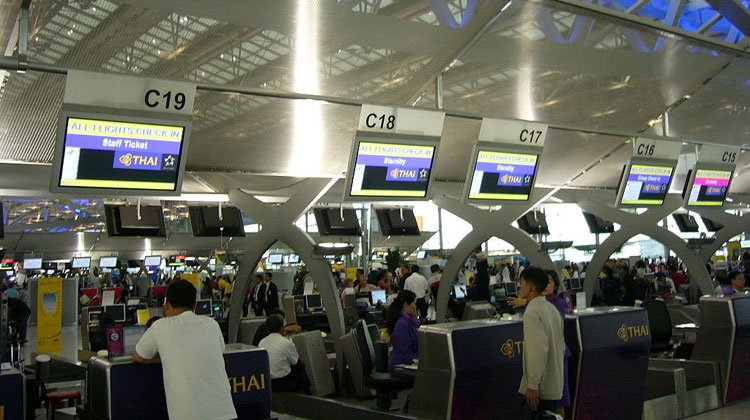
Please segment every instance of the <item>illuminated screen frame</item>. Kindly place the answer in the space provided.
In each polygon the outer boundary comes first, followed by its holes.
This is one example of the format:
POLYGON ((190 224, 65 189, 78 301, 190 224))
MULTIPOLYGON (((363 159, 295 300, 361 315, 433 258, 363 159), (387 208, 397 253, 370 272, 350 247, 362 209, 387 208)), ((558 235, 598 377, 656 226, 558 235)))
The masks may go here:
POLYGON ((625 167, 625 170, 622 174, 618 188, 616 200, 616 206, 626 208, 636 208, 659 207, 663 205, 669 193, 669 190, 674 180, 677 161, 675 160, 651 159, 640 159, 632 158, 625 167), (666 193, 660 203, 650 202, 655 200, 651 200, 647 202, 633 203, 622 203, 622 199, 624 195, 627 183, 632 167, 636 165, 642 166, 663 167, 667 167, 671 168, 671 173, 669 181, 666 188, 666 193))
POLYGON ((71 268, 80 269, 86 269, 90 268, 91 262, 91 257, 74 257, 71 261, 71 268), (83 265, 76 263, 79 261, 87 261, 88 263, 83 265))
POLYGON ((471 160, 468 169, 462 197, 464 202, 469 203, 486 205, 496 203, 521 202, 529 201, 533 193, 540 166, 542 152, 542 148, 528 148, 498 145, 499 144, 477 143, 472 150, 471 160), (477 162, 480 152, 504 153, 522 155, 535 155, 536 159, 532 181, 528 195, 524 199, 523 194, 497 194, 503 197, 483 198, 469 198, 477 162))
POLYGON ((427 201, 431 199, 430 193, 434 177, 434 168, 439 151, 440 137, 430 136, 401 135, 386 133, 357 132, 352 146, 347 173, 344 198, 346 202, 377 201, 427 201), (430 168, 430 172, 425 190, 424 196, 373 195, 353 195, 351 194, 356 162, 358 156, 359 146, 362 142, 414 146, 425 146, 434 147, 430 168))
POLYGON ((683 207, 700 208, 723 207, 729 192, 734 173, 735 166, 733 165, 699 162, 698 161, 692 170, 686 185, 683 207), (698 173, 701 170, 720 171, 729 172, 729 176, 725 194, 722 197, 720 202, 712 201, 707 201, 690 203, 690 198, 694 183, 698 173))
POLYGON ((61 193, 79 193, 91 196, 101 195, 110 196, 177 196, 181 194, 190 137, 191 125, 190 118, 184 116, 159 113, 150 113, 99 107, 64 104, 58 118, 55 151, 52 168, 52 176, 50 182, 50 191, 61 193), (97 120, 170 126, 183 128, 183 133, 176 178, 173 190, 140 189, 136 188, 123 188, 122 186, 102 187, 60 186, 67 130, 67 123, 69 118, 92 119, 97 120))

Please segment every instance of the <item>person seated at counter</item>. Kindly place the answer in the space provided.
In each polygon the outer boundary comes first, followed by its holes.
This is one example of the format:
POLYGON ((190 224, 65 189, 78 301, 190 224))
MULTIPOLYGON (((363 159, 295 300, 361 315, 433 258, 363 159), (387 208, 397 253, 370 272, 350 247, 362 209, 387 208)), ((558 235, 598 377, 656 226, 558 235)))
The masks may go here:
POLYGON ((363 271, 358 269, 358 284, 354 288, 356 293, 361 293, 370 292, 379 288, 376 285, 368 283, 368 279, 366 275, 365 275, 363 271))
POLYGON ((265 324, 270 334, 259 342, 259 347, 268 351, 271 376, 271 388, 273 392, 294 391, 299 391, 308 393, 311 385, 305 370, 305 364, 300 358, 295 346, 290 340, 282 335, 284 331, 284 318, 279 314, 275 313, 267 316, 265 324))
MULTIPOLYGON (((266 322, 263 322, 257 329, 252 341, 252 345, 257 347, 262 340, 267 337, 270 333, 266 322)), ((302 330, 301 326, 296 324, 286 325, 285 323, 283 330, 283 335, 294 333, 301 332, 302 330)), ((285 320, 285 314, 281 309, 276 309, 270 314, 276 314, 280 315, 285 320)))
POLYGON ((136 363, 162 363, 164 385, 169 418, 175 420, 199 420, 208 419, 226 420, 238 418, 233 403, 223 357, 225 346, 219 324, 211 318, 196 315, 193 311, 196 299, 196 289, 189 281, 179 280, 171 283, 166 291, 165 304, 166 318, 159 319, 148 328, 137 344, 132 356, 136 363))
POLYGON ((716 294, 725 295, 729 295, 742 292, 745 285, 745 280, 744 273, 740 271, 731 271, 728 276, 728 284, 723 284, 716 287, 715 292, 716 294))
POLYGON ((543 269, 536 267, 529 267, 520 274, 521 282, 521 297, 529 301, 523 317, 523 338, 524 342, 523 361, 523 374, 518 392, 525 396, 528 405, 532 412, 548 411, 555 412, 557 407, 557 403, 563 396, 564 369, 563 365, 565 349, 563 333, 563 321, 554 305, 547 301, 543 294, 549 283, 548 275, 543 269))
POLYGON ((418 332, 419 322, 417 318, 417 311, 416 296, 413 292, 406 290, 402 290, 397 296, 389 307, 386 322, 387 331, 390 337, 390 341, 393 348, 389 362, 389 371, 393 377, 408 378, 408 376, 402 375, 395 372, 396 365, 404 364, 409 365, 413 364, 415 359, 419 358, 418 347, 418 332))

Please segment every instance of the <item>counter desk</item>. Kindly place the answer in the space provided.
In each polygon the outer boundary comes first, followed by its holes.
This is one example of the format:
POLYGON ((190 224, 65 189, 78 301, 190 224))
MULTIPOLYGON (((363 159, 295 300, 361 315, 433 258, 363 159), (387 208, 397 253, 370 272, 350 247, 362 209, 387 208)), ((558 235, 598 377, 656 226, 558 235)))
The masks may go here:
MULTIPOLYGON (((91 420, 130 420, 136 418, 146 420, 160 420, 168 418, 161 364, 138 364, 131 361, 117 362, 97 357, 89 362, 87 389, 87 410, 91 420)), ((264 419, 270 417, 271 407, 271 381, 268 354, 262 349, 240 345, 228 345, 224 355, 225 365, 232 392, 232 397, 239 419, 264 419)))
POLYGON ((22 372, 14 368, 0 371, 0 419, 15 420, 26 419, 25 410, 25 379, 22 372))

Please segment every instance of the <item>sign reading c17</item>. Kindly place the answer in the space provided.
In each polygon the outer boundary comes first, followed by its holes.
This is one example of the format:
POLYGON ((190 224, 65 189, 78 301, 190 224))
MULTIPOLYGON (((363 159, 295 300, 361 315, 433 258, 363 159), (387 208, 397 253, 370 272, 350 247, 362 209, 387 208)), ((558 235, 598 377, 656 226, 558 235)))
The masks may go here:
POLYGON ((485 118, 482 121, 478 141, 483 142, 503 143, 527 146, 543 147, 548 129, 548 125, 518 120, 508 120, 485 118))

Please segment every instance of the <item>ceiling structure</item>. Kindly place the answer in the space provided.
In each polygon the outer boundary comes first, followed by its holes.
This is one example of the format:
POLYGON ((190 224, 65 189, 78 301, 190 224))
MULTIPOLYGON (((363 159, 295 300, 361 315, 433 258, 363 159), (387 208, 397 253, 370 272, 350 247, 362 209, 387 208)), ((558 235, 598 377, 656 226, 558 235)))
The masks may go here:
MULTIPOLYGON (((27 61, 57 68, 75 68, 196 82, 199 86, 187 161, 186 192, 222 192, 220 186, 203 182, 216 174, 241 180, 252 190, 274 193, 295 177, 340 176, 344 175, 360 109, 351 105, 279 98, 276 92, 321 95, 353 101, 436 108, 439 96, 448 115, 445 122, 441 147, 434 171, 437 180, 463 183, 480 124, 479 117, 515 118, 550 123, 537 183, 547 187, 613 189, 630 154, 630 138, 635 135, 659 135, 685 141, 677 174, 684 177, 698 141, 750 148, 750 12, 747 0, 335 0, 322 1, 168 0, 35 0, 31 2, 27 61), (239 93, 242 89, 267 91, 271 97, 239 93), (442 89, 436 93, 436 78, 442 78, 442 89)), ((46 194, 65 79, 64 74, 0 72, 0 188, 41 196, 49 209, 59 205, 60 198, 46 194)), ((10 56, 18 42, 13 23, 21 2, 5 0, 0 3, 0 40, 10 56)), ((750 194, 750 153, 741 154, 731 193, 750 194)))

